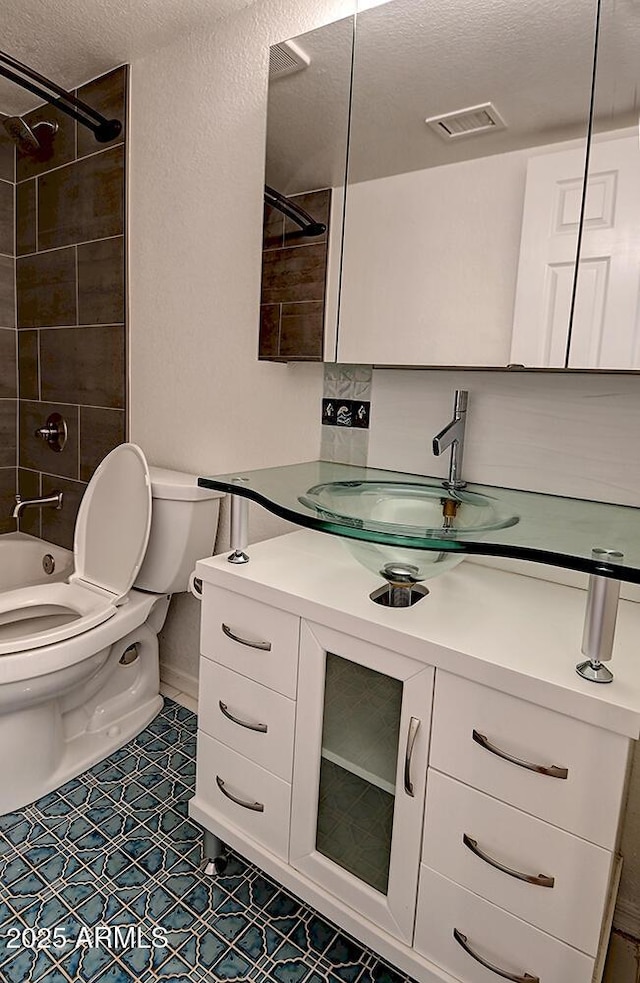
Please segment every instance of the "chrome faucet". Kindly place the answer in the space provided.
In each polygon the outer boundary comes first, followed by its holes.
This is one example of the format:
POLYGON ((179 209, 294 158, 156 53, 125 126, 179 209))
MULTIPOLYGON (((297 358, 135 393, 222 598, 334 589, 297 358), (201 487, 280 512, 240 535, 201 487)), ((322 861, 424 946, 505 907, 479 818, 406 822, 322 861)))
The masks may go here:
POLYGON ((54 491, 48 496, 30 499, 22 499, 20 495, 16 495, 16 502, 12 514, 12 518, 19 518, 27 507, 40 507, 49 506, 58 510, 62 509, 63 501, 63 493, 60 491, 54 491))
POLYGON ((468 397, 468 391, 456 389, 454 405, 454 417, 446 427, 433 438, 433 454, 438 456, 450 447, 451 454, 448 479, 443 482, 444 487, 450 490, 458 490, 466 487, 466 482, 461 478, 468 397))

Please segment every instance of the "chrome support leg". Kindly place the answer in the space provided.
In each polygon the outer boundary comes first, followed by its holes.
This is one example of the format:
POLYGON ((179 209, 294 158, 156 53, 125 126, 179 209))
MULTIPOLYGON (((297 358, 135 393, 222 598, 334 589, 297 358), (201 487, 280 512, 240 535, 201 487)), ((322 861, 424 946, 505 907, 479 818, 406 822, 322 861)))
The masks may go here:
POLYGON ((228 557, 228 562, 238 564, 249 562, 249 557, 245 551, 248 540, 248 500, 241 496, 231 494, 230 544, 233 551, 228 557))
MULTIPOLYGON (((609 683, 614 679, 613 674, 603 663, 611 660, 614 640, 620 588, 620 580, 594 574, 590 574, 583 635, 581 650, 588 660, 577 665, 576 670, 582 677, 590 681, 601 683, 609 683)), ((623 553, 614 550, 594 549, 592 556, 606 564, 607 560, 618 562, 623 558, 623 553)))
POLYGON ((214 834, 208 830, 204 830, 204 837, 203 852, 205 864, 204 873, 209 876, 223 873, 228 863, 227 849, 224 843, 214 834))

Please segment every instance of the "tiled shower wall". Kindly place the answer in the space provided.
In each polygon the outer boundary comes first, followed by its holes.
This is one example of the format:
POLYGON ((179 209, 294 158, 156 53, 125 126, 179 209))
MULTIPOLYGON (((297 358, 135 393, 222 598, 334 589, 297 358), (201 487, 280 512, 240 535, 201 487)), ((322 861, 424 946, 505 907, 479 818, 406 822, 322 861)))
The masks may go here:
MULTIPOLYGON (((64 494, 63 510, 27 509, 20 523, 20 530, 70 548, 77 510, 88 480, 104 455, 125 438, 126 422, 125 184, 126 124, 121 135, 109 144, 96 143, 93 133, 53 107, 43 106, 25 116, 30 125, 45 119, 58 123, 51 150, 35 157, 16 152, 16 299, 19 377, 18 486, 22 497, 33 497, 60 489, 64 494), (67 420, 69 437, 65 449, 58 454, 33 434, 54 411, 67 420)), ((127 67, 122 67, 78 89, 77 96, 109 118, 126 121, 127 67)))
POLYGON ((323 355, 325 303, 331 202, 331 189, 326 189, 292 196, 290 200, 307 212, 318 222, 324 223, 328 230, 321 236, 305 237, 297 226, 280 212, 267 204, 264 210, 262 281, 260 315, 259 358, 267 360, 287 360, 322 361, 323 355))
POLYGON ((0 139, 0 533, 11 531, 15 525, 10 515, 16 484, 16 399, 17 395, 16 352, 14 229, 14 161, 13 145, 3 130, 0 139))

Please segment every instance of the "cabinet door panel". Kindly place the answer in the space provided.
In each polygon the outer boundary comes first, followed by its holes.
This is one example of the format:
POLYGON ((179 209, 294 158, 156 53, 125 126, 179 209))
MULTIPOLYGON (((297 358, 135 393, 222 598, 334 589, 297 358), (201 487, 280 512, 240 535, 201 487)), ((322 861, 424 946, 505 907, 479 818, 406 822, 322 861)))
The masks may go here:
POLYGON ((200 666, 200 684, 199 717, 201 727, 210 735, 286 781, 291 781, 295 716, 295 702, 207 659, 202 659, 200 666))
POLYGON ((593 959, 476 896, 422 865, 421 869, 415 944, 416 950, 465 983, 487 983, 500 980, 501 976, 485 968, 455 940, 454 928, 463 936, 465 942, 477 956, 503 972, 501 978, 525 980, 527 974, 533 983, 591 983, 594 965, 593 959))
POLYGON ((293 615, 236 593, 212 586, 205 583, 202 610, 201 648, 203 655, 294 700, 296 693, 299 619, 293 615))
POLYGON ((219 814, 224 824, 231 824, 273 853, 286 860, 288 851, 291 786, 224 745, 199 730, 198 736, 197 785, 196 797, 214 814, 219 814))
POLYGON ((484 898, 593 956, 597 953, 603 912, 608 892, 612 857, 610 852, 526 814, 430 769, 428 779, 423 858, 425 864, 484 898), (515 872, 538 879, 536 884, 515 876, 515 872), (472 852, 473 842, 484 857, 472 852), (501 864, 512 872, 508 873, 492 864, 501 864), (548 880, 540 884, 541 873, 548 880))
POLYGON ((410 944, 412 938, 429 734, 433 670, 391 652, 319 625, 302 623, 300 669, 294 769, 290 863, 394 935, 410 944))
POLYGON ((609 849, 615 845, 630 742, 626 738, 448 673, 437 672, 430 764, 435 768, 514 806, 609 849), (526 767, 525 763, 536 766, 566 770, 566 777, 554 777, 526 767), (507 759, 505 755, 518 759, 519 763, 507 759), (484 746, 478 740, 486 740, 490 747, 484 746))

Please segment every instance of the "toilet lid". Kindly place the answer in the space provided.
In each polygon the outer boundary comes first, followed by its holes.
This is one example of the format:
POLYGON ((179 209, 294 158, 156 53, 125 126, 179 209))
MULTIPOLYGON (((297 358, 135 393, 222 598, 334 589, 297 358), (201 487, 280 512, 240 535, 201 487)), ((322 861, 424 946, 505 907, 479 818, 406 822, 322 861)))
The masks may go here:
POLYGON ((151 485, 147 463, 141 449, 136 445, 128 443, 118 446, 104 459, 95 472, 85 492, 79 509, 74 538, 75 572, 70 579, 96 586, 114 595, 114 603, 121 601, 131 588, 142 564, 147 546, 151 521, 151 485))

